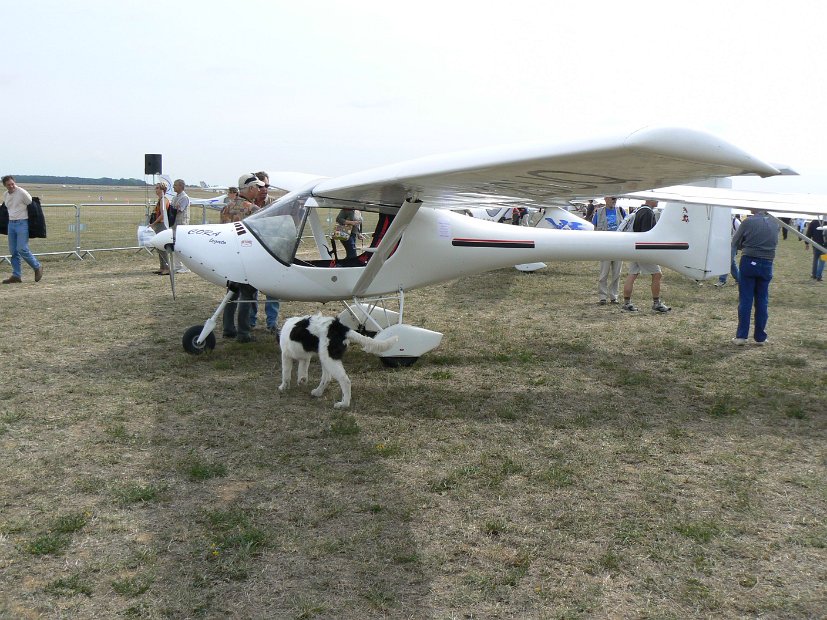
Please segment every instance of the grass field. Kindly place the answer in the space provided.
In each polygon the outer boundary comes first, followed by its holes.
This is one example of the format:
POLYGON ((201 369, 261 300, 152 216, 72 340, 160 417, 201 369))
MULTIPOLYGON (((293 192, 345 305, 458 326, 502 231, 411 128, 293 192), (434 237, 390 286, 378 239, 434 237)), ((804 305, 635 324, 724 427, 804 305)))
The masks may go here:
MULTIPOLYGON (((675 309, 667 316, 648 312, 646 281, 638 281, 635 299, 647 310, 633 316, 596 303, 596 263, 558 263, 531 276, 506 269, 406 294, 407 322, 446 333, 441 347, 407 369, 385 370, 377 359, 354 349, 345 361, 354 384, 352 409, 334 413, 335 385, 318 401, 304 388, 278 395, 280 361, 274 339, 260 328, 250 346, 221 340, 210 355, 190 357, 181 350, 181 333, 211 315, 223 292, 190 274, 177 277, 178 301, 172 301, 167 280, 151 274, 158 260, 144 253, 110 253, 95 260, 47 259, 43 281, 1 288, 0 341, 0 618, 820 618, 827 615, 827 339, 824 329, 826 290, 809 279, 810 253, 793 238, 781 242, 771 294, 770 346, 732 347, 737 290, 699 285, 667 271, 663 298, 675 309)), ((282 318, 318 309, 314 304, 284 303, 282 318)))

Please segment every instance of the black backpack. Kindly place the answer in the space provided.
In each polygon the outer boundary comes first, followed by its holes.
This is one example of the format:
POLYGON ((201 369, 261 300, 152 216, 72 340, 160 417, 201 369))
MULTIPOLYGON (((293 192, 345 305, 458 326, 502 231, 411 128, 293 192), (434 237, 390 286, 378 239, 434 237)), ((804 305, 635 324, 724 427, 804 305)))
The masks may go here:
POLYGON ((641 206, 635 213, 632 229, 633 232, 645 232, 650 230, 656 225, 656 219, 653 209, 647 206, 641 206))

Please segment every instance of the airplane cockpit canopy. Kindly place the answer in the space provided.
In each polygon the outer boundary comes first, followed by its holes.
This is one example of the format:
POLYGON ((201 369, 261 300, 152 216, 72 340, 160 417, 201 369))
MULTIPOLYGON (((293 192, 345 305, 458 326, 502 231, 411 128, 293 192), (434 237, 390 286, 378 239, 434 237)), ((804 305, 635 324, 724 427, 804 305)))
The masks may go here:
POLYGON ((258 212, 244 219, 244 223, 273 256, 283 263, 289 265, 292 261, 298 246, 308 211, 307 201, 311 198, 312 186, 302 190, 285 195, 274 203, 258 212))

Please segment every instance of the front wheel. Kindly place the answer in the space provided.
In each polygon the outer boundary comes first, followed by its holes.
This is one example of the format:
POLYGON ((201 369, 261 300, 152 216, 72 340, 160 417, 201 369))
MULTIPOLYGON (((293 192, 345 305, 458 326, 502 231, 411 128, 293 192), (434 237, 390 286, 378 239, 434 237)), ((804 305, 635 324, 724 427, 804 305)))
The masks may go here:
POLYGON ((185 332, 182 341, 183 347, 186 352, 195 356, 214 349, 216 345, 216 339, 214 333, 210 332, 205 339, 204 342, 199 345, 197 341, 203 329, 203 325, 198 325, 188 328, 185 332))

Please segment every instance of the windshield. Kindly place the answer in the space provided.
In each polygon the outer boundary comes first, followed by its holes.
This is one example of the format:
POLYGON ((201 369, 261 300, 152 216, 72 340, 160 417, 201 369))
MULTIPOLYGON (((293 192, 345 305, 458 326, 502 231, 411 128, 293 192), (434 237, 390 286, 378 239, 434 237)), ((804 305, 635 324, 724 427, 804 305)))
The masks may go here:
POLYGON ((287 194, 268 207, 246 218, 244 222, 257 238, 268 250, 275 257, 284 264, 291 264, 300 239, 300 235, 303 228, 307 212, 306 203, 312 192, 308 190, 287 194))

